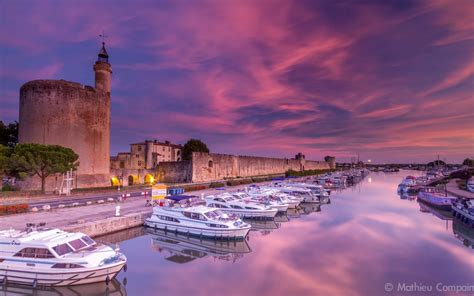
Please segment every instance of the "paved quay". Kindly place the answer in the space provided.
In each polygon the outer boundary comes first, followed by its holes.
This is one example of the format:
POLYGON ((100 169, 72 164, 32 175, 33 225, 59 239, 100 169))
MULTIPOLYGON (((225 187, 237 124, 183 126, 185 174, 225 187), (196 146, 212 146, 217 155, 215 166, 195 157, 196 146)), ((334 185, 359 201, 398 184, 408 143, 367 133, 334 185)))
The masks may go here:
POLYGON ((145 198, 136 198, 136 199, 118 203, 115 202, 78 207, 55 209, 48 211, 30 212, 23 214, 18 214, 6 216, 0 218, 0 229, 10 229, 8 228, 23 229, 26 225, 26 223, 38 223, 45 222, 47 227, 56 227, 64 229, 74 229, 84 224, 115 218, 115 209, 117 205, 120 205, 120 213, 122 217, 130 214, 141 213, 151 214, 152 208, 145 206, 145 198))
POLYGON ((474 199, 474 193, 459 189, 458 186, 457 182, 456 184, 456 179, 452 179, 447 185, 446 183, 446 191, 451 194, 457 197, 462 198, 470 199, 474 199))

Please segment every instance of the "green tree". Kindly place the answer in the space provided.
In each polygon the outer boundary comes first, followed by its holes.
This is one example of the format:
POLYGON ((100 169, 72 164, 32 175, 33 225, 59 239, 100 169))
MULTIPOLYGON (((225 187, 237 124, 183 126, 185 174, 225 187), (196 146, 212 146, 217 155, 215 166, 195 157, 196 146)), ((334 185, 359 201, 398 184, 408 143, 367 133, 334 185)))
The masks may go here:
POLYGON ((192 152, 202 152, 209 153, 209 149, 205 143, 198 139, 189 139, 185 144, 183 148, 183 160, 190 160, 191 158, 192 152))
POLYGON ((463 161, 462 165, 470 166, 474 166, 474 159, 471 159, 467 158, 463 161))
POLYGON ((79 164, 78 161, 78 155, 71 149, 56 145, 28 144, 18 144, 15 147, 9 161, 10 169, 25 173, 31 176, 37 175, 41 180, 41 191, 45 193, 45 182, 47 177, 59 173, 64 173, 71 169, 75 170, 79 164))
POLYGON ((5 145, 0 144, 0 176, 4 175, 5 173, 6 175, 9 170, 9 160, 12 150, 12 148, 4 146, 5 145))
POLYGON ((1 120, 0 122, 0 145, 2 145, 10 147, 14 147, 18 142, 18 131, 19 123, 15 121, 7 125, 5 125, 1 120))

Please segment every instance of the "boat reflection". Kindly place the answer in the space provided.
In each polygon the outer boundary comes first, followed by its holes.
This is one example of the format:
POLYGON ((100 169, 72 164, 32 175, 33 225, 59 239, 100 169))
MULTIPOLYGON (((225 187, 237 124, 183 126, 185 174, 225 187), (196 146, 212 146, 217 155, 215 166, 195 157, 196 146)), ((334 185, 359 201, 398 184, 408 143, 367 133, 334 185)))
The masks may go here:
POLYGON ((453 233, 456 238, 462 242, 464 246, 474 249, 474 228, 470 227, 461 221, 457 219, 453 219, 453 233))
POLYGON ((5 296, 24 296, 28 295, 41 296, 70 295, 79 295, 104 296, 102 295, 116 296, 127 295, 127 293, 124 285, 120 283, 116 278, 115 280, 110 281, 108 286, 104 283, 99 283, 80 285, 57 287, 42 287, 34 288, 29 286, 13 285, 8 284, 6 285, 0 285, 0 295, 5 296))
POLYGON ((420 212, 426 213, 430 213, 438 218, 442 220, 453 220, 453 216, 451 212, 451 211, 444 210, 437 208, 431 206, 421 201, 418 201, 419 206, 420 208, 420 212))
POLYGON ((299 207, 296 208, 288 209, 286 213, 289 218, 300 218, 301 216, 301 208, 299 207))
POLYGON ((263 235, 267 235, 269 234, 280 227, 281 225, 274 220, 261 220, 249 219, 244 221, 252 226, 251 231, 252 232, 258 232, 263 235))
POLYGON ((400 199, 404 200, 408 200, 412 201, 417 199, 417 194, 410 193, 406 192, 403 192, 399 191, 398 194, 400 198, 400 199))
POLYGON ((315 212, 319 212, 321 211, 321 207, 320 204, 308 203, 303 203, 299 205, 299 207, 301 210, 301 215, 308 215, 311 213, 315 212))
POLYGON ((163 230, 150 228, 145 231, 150 234, 152 239, 151 244, 153 249, 163 254, 166 260, 176 263, 181 264, 190 262, 200 258, 211 257, 215 259, 230 262, 234 262, 243 257, 244 254, 252 252, 246 240, 238 241, 234 240, 230 241, 214 240, 201 240, 195 237, 189 237, 185 235, 166 232, 163 230))
POLYGON ((272 219, 276 222, 289 222, 289 219, 286 212, 284 213, 279 213, 272 219))

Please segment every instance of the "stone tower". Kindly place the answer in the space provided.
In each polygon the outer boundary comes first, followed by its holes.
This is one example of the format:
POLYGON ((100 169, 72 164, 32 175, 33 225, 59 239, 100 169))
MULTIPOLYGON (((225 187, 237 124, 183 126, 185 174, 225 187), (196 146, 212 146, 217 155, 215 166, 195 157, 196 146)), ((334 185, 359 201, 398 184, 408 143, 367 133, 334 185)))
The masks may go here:
POLYGON ((102 90, 106 92, 106 93, 110 95, 111 87, 111 75, 112 73, 111 66, 108 61, 109 56, 105 48, 105 44, 103 41, 102 47, 98 55, 98 59, 95 64, 93 68, 95 73, 95 88, 98 90, 102 90))
MULTIPOLYGON (((52 144, 59 145, 73 149, 79 156, 79 164, 75 186, 80 188, 106 186, 110 185, 110 98, 111 66, 108 61, 108 55, 103 43, 94 67, 96 88, 93 87, 63 80, 36 80, 25 83, 20 89, 19 142, 24 143, 52 144)), ((29 177, 21 186, 25 189, 36 189, 38 180, 29 177)), ((58 187, 58 181, 51 177, 47 179, 46 190, 53 190, 58 187)))

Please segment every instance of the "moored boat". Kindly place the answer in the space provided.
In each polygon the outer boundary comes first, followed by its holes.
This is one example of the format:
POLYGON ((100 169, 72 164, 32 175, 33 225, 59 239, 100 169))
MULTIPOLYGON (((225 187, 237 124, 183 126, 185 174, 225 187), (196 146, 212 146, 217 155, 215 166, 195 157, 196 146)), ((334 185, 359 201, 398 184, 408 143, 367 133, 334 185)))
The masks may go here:
POLYGON ((457 199, 453 196, 451 196, 444 193, 440 192, 438 188, 434 187, 422 187, 418 193, 418 200, 426 203, 432 206, 437 207, 443 209, 451 209, 452 202, 457 199))
MULTIPOLYGON (((259 202, 251 200, 246 200, 235 197, 227 193, 223 194, 217 195, 210 195, 205 197, 206 205, 210 207, 218 208, 224 212, 230 213, 243 218, 273 218, 278 213, 278 209, 273 207, 270 203, 266 204, 259 202)), ((285 211, 288 207, 286 205, 285 211)))
POLYGON ((0 260, 0 281, 4 283, 10 283, 28 285, 35 287, 40 286, 63 286, 76 285, 100 282, 110 282, 126 265, 126 256, 108 246, 97 243, 92 239, 83 233, 72 233, 63 231, 59 229, 49 229, 43 228, 44 224, 39 225, 29 224, 24 231, 14 230, 8 230, 0 231, 0 243, 1 247, 0 260))
POLYGON ((467 200, 459 199, 455 201, 454 201, 451 208, 452 208, 453 213, 454 217, 469 225, 470 227, 474 227, 474 200, 467 200))
POLYGON ((177 233, 180 233, 191 236, 197 236, 201 238, 224 239, 244 239, 247 235, 251 227, 250 225, 244 222, 235 215, 229 213, 225 213, 216 208, 205 206, 203 200, 192 196, 168 196, 164 206, 158 206, 153 208, 153 215, 145 220, 144 225, 149 227, 177 233))

